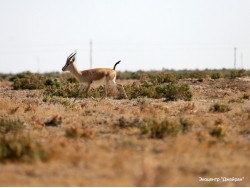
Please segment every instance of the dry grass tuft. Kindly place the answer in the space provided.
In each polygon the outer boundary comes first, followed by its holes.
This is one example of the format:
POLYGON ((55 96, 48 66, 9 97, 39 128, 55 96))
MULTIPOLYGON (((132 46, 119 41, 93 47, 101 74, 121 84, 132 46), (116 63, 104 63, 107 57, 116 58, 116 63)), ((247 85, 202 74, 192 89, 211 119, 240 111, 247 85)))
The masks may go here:
POLYGON ((23 162, 21 161, 28 162, 34 162, 35 160, 39 160, 46 161, 49 159, 51 154, 49 150, 42 144, 38 142, 32 138, 30 136, 21 134, 22 135, 14 135, 16 136, 10 135, 0 136, 0 160, 1 162, 10 161, 23 162))
POLYGON ((5 134, 10 132, 12 133, 16 133, 24 129, 25 127, 23 122, 22 122, 18 119, 1 118, 0 119, 0 132, 1 134, 5 134))

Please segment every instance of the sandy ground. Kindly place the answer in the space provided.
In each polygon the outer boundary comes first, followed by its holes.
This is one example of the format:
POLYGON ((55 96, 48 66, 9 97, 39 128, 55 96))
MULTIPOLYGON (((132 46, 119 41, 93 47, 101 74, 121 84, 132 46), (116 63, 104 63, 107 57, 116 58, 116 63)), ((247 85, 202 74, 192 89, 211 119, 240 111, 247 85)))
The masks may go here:
POLYGON ((17 91, 12 90, 10 82, 0 82, 0 117, 4 118, 19 119, 24 122, 25 127, 21 134, 28 135, 48 148, 51 154, 48 160, 31 162, 6 160, 0 163, 0 186, 250 186, 250 101, 249 78, 231 80, 227 79, 211 80, 207 79, 202 82, 194 80, 182 80, 190 85, 193 93, 193 99, 189 102, 184 101, 166 102, 161 99, 153 99, 143 98, 130 100, 126 99, 121 100, 105 99, 99 102, 89 99, 78 100, 74 103, 68 98, 69 104, 57 102, 51 103, 43 101, 42 91, 21 90, 17 91), (181 133, 176 136, 167 136, 162 139, 153 139, 141 134, 140 129, 135 125, 144 119, 156 119, 160 121, 167 119, 172 122, 179 122, 184 119, 191 125, 187 133, 181 133), (225 104, 231 109, 229 111, 220 113, 211 111, 211 106, 217 102, 225 104), (216 127, 221 127, 225 133, 224 138, 213 136, 209 133, 216 127), (54 118, 61 121, 55 126, 48 126, 44 124, 54 118), (77 137, 73 138, 66 136, 68 130, 75 130, 77 137))

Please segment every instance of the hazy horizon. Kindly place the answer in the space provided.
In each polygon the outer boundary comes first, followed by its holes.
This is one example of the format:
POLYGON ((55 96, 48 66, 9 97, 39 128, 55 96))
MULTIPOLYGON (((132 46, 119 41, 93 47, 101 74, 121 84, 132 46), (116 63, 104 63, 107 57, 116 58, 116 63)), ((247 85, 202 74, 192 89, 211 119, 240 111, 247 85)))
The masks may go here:
POLYGON ((250 69, 250 1, 246 0, 130 0, 24 0, 20 1, 14 0, 0 0, 1 4, 0 11, 0 22, 2 26, 0 33, 0 73, 17 73, 26 71, 37 72, 60 72, 68 55, 73 51, 77 50, 77 65, 79 69, 90 69, 89 56, 89 42, 93 41, 93 68, 100 67, 113 67, 114 63, 121 59, 121 62, 117 68, 118 71, 156 70, 169 69, 181 70, 186 69, 234 69, 234 48, 236 48, 237 69, 250 69))

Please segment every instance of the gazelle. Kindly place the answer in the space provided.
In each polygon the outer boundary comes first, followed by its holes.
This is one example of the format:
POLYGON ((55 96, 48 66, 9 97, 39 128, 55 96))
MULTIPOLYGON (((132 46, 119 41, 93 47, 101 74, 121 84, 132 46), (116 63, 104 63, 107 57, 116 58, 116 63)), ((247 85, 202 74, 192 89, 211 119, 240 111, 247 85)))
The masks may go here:
POLYGON ((78 93, 78 97, 80 95, 86 85, 85 93, 88 94, 90 87, 93 82, 97 82, 99 85, 104 83, 105 87, 105 93, 103 98, 107 97, 109 84, 121 89, 125 98, 127 98, 126 92, 121 84, 116 83, 116 72, 115 70, 116 66, 121 62, 119 61, 114 65, 113 69, 109 68, 99 68, 91 69, 80 71, 77 68, 74 63, 75 59, 76 52, 70 54, 67 58, 66 63, 62 69, 62 71, 70 71, 73 76, 79 81, 81 86, 78 93))

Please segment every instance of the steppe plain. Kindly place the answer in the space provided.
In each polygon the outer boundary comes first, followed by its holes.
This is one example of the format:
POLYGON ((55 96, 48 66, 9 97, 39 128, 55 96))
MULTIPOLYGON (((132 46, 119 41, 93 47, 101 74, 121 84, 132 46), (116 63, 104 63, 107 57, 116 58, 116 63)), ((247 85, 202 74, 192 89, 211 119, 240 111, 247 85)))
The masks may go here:
MULTIPOLYGON (((14 148, 16 152, 28 152, 27 156, 8 158, 0 157, 0 186, 250 186, 250 80, 248 76, 233 79, 225 78, 214 79, 206 78, 201 80, 193 79, 181 79, 179 82, 188 84, 193 95, 191 101, 178 100, 174 101, 166 101, 162 98, 156 99, 145 97, 130 99, 115 99, 111 97, 98 101, 88 98, 80 98, 73 102, 73 98, 65 99, 67 103, 63 103, 58 99, 54 102, 44 100, 43 89, 37 90, 13 90, 11 81, 2 79, 0 83, 0 116, 3 125, 9 122, 20 123, 22 127, 17 130, 6 130, 0 131, 1 141, 22 141, 24 146, 17 143, 9 146, 14 148), (154 137, 150 131, 144 131, 140 128, 141 124, 152 126, 163 123, 173 126, 182 125, 183 130, 178 130, 173 134, 166 134, 154 137), (214 105, 222 105, 217 109, 214 105)), ((117 80, 123 84, 135 82, 133 80, 117 80)))

